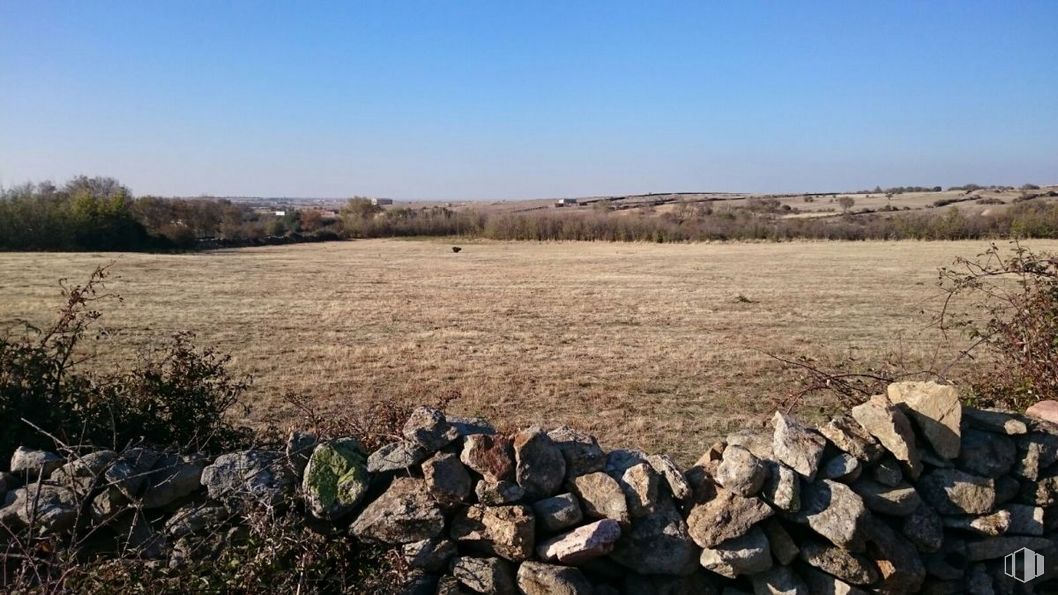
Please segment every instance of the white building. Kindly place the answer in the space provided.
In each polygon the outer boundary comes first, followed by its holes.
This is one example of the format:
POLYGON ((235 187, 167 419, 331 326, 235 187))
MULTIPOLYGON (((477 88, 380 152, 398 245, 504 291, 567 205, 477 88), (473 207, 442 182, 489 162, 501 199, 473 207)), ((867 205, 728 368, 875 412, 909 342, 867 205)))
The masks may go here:
POLYGON ((575 206, 578 204, 577 199, 573 198, 564 198, 556 200, 555 205, 556 207, 575 206))
POLYGON ((371 198, 371 204, 377 206, 393 205, 393 200, 385 198, 371 198))

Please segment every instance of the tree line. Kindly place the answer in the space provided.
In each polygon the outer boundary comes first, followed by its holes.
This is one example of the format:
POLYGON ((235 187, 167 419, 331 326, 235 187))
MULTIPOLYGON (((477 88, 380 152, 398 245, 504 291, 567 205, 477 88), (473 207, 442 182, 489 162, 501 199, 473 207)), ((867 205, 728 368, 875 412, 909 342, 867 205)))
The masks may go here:
POLYGON ((162 251, 279 243, 385 237, 446 236, 503 240, 692 242, 696 241, 825 239, 844 240, 1058 238, 1058 203, 1042 200, 1043 193, 1027 193, 1004 208, 969 214, 955 206, 923 212, 903 212, 889 206, 876 212, 851 210, 844 204, 841 216, 790 218, 788 206, 763 199, 742 207, 714 207, 707 203, 681 203, 661 214, 648 207, 631 213, 598 209, 508 213, 474 209, 456 210, 442 207, 420 208, 383 208, 362 197, 350 198, 335 216, 313 208, 266 211, 220 199, 177 199, 133 196, 129 189, 111 178, 90 178, 81 176, 58 188, 48 182, 20 186, 0 192, 0 250, 89 250, 162 251))

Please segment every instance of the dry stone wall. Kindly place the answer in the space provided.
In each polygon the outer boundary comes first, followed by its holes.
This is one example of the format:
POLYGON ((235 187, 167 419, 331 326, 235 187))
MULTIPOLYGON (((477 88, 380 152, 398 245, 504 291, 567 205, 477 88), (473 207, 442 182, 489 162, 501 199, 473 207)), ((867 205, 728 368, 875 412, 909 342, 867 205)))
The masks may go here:
POLYGON ((166 511, 162 525, 129 530, 142 540, 142 552, 179 564, 180 541, 257 507, 297 506, 310 522, 347 532, 348 538, 398 547, 410 566, 406 593, 640 594, 751 593, 1016 593, 1055 590, 1058 537, 1058 425, 1024 414, 964 408, 954 388, 933 383, 904 382, 816 428, 778 411, 767 430, 741 430, 712 446, 691 468, 681 469, 670 457, 627 449, 603 450, 593 437, 569 428, 529 428, 504 436, 483 420, 455 418, 427 406, 417 409, 404 426, 402 438, 368 454, 351 438, 323 441, 308 433, 293 433, 284 452, 263 450, 229 453, 212 460, 144 449, 96 452, 71 461, 51 453, 19 449, 0 481, 0 523, 14 530, 34 522, 43 533, 67 531, 80 518, 79 503, 89 496, 91 522, 119 522, 131 507, 166 511))

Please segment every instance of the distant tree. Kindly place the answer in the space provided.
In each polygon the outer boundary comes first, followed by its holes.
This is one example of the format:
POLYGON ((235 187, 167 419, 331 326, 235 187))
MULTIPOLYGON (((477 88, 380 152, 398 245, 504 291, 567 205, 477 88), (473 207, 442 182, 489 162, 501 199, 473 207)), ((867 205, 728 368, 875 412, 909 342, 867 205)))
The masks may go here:
POLYGON ((843 212, 847 213, 855 204, 855 200, 849 196, 842 196, 837 199, 838 204, 842 207, 843 212))

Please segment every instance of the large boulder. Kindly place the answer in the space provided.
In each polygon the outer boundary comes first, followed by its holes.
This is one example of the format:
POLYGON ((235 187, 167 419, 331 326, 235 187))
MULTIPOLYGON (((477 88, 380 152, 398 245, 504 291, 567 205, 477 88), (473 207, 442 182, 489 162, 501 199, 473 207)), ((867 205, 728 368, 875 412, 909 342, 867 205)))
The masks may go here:
POLYGON ((805 523, 813 530, 828 539, 834 544, 854 552, 859 552, 864 550, 865 526, 871 517, 862 498, 846 485, 830 480, 819 480, 807 484, 802 491, 802 505, 800 511, 789 516, 798 522, 805 523))
POLYGON ((526 493, 526 498, 532 501, 556 494, 561 486, 565 477, 566 469, 565 458, 553 441, 542 429, 535 427, 515 433, 513 445, 516 461, 516 475, 517 483, 522 486, 526 493))
POLYGON ((64 464, 53 471, 50 477, 52 482, 72 489, 79 494, 86 494, 94 488, 112 462, 118 457, 116 452, 108 450, 92 452, 64 464))
POLYGON ((530 561, 520 564, 516 577, 518 589, 525 595, 591 595, 594 591, 591 584, 581 571, 575 568, 530 561))
POLYGON ((931 382, 902 382, 890 384, 887 389, 888 398, 892 403, 904 406, 936 453, 943 458, 952 459, 958 456, 960 451, 960 426, 962 418, 962 406, 955 387, 931 382))
POLYGON ((1009 412, 994 410, 987 410, 972 408, 964 408, 964 416, 970 426, 990 432, 1009 435, 1021 435, 1028 433, 1028 426, 1024 416, 1009 412))
POLYGON ((353 535, 365 541, 374 541, 392 545, 409 543, 431 538, 440 534, 444 528, 445 520, 440 508, 429 493, 423 480, 412 478, 396 478, 383 494, 364 508, 349 528, 353 535))
POLYGON ((773 563, 768 539, 763 531, 758 527, 754 527, 743 536, 727 540, 709 548, 704 548, 700 556, 700 564, 708 570, 725 577, 733 579, 741 575, 754 574, 768 570, 773 563))
POLYGON ((127 499, 134 500, 138 498, 149 481, 148 477, 159 461, 163 459, 165 453, 145 447, 133 447, 123 451, 107 466, 104 476, 108 484, 118 489, 127 499))
POLYGON ((286 464, 285 455, 278 452, 263 450, 248 450, 220 455, 213 463, 202 470, 201 483, 206 488, 211 499, 221 501, 233 506, 239 506, 246 503, 255 505, 276 506, 282 504, 291 495, 297 478, 286 464))
POLYGON ((296 476, 301 477, 308 463, 309 459, 319 442, 319 438, 313 433, 296 430, 292 430, 288 435, 285 447, 285 453, 289 464, 296 476))
POLYGON ((905 464, 912 479, 917 478, 922 470, 921 457, 910 421, 900 409, 892 404, 885 395, 876 395, 868 401, 852 408, 851 413, 853 418, 901 462, 905 464))
POLYGON ((714 496, 693 506, 687 517, 688 530, 691 537, 701 548, 712 547, 725 541, 744 535, 755 525, 773 515, 774 511, 760 499, 755 497, 747 498, 721 488, 716 488, 714 496))
POLYGON ((591 518, 608 518, 616 520, 623 525, 627 525, 631 519, 624 493, 616 480, 602 472, 595 472, 573 478, 570 487, 572 492, 578 496, 582 503, 585 515, 591 518))
POLYGON ((787 512, 796 512, 800 507, 801 480, 799 475, 791 468, 783 464, 769 461, 767 477, 761 495, 764 500, 780 510, 787 512))
POLYGON ((351 513, 366 495, 370 480, 363 451, 358 441, 351 437, 318 444, 312 452, 304 469, 302 488, 307 506, 312 515, 323 520, 334 521, 351 513))
POLYGON ((474 434, 466 437, 460 459, 467 467, 481 475, 487 480, 494 483, 500 481, 513 480, 515 468, 513 447, 509 438, 500 435, 474 434))
POLYGON ((535 543, 535 520, 530 508, 521 505, 497 506, 472 505, 460 511, 451 521, 450 534, 451 538, 468 551, 497 556, 515 562, 526 560, 532 556, 535 543))
POLYGON ((824 437, 811 430, 794 418, 777 411, 773 417, 774 432, 772 445, 776 459, 792 468, 798 473, 810 480, 814 478, 819 467, 826 443, 824 437))
POLYGON ((936 469, 924 475, 918 483, 917 488, 922 497, 941 514, 986 514, 994 508, 996 494, 993 479, 969 474, 955 469, 936 469))
POLYGON ((553 537, 537 545, 537 555, 543 560, 568 564, 577 564, 609 554, 613 549, 622 533, 620 524, 612 519, 603 519, 590 524, 579 527, 567 533, 553 537))

